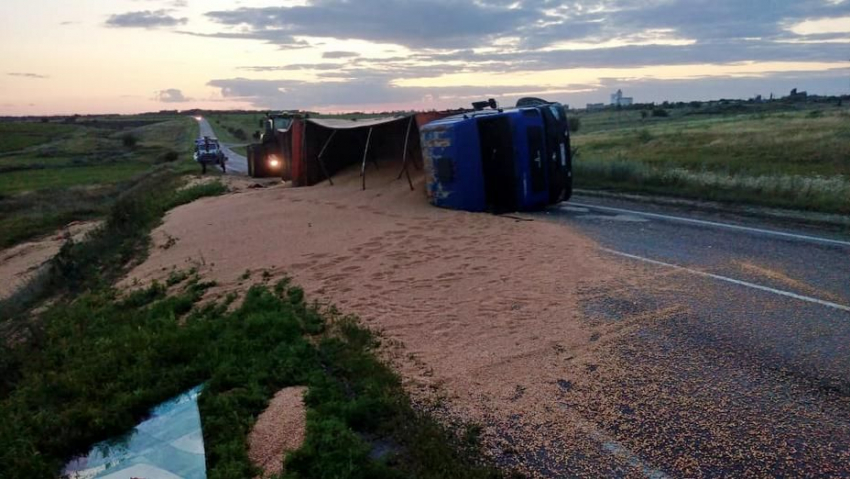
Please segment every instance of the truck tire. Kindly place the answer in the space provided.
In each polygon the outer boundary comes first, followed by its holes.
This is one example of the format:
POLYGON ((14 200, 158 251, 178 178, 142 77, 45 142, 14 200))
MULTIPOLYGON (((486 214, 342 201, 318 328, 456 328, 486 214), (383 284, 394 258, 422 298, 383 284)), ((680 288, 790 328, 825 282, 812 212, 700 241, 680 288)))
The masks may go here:
POLYGON ((202 167, 202 174, 206 174, 207 167, 206 163, 201 163, 202 167))

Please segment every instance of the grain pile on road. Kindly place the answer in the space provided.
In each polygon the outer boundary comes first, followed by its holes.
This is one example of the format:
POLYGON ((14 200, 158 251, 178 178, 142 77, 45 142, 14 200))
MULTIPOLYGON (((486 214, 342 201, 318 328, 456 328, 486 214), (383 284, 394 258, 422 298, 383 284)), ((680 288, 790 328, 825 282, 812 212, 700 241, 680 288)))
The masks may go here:
POLYGON ((600 444, 558 410, 559 396, 578 378, 588 374, 586 366, 598 352, 598 335, 583 322, 579 297, 615 276, 614 267, 601 258, 594 243, 563 226, 537 221, 437 209, 427 204, 420 176, 412 193, 405 181, 395 181, 396 165, 382 164, 380 171, 368 170, 367 191, 361 191, 358 171, 336 176, 334 186, 323 184, 308 188, 278 187, 243 191, 223 197, 204 199, 172 211, 154 235, 156 245, 149 259, 133 271, 124 284, 162 279, 173 268, 198 267, 200 272, 220 285, 219 293, 238 291, 251 282, 243 280, 246 270, 271 272, 272 276, 290 275, 312 297, 336 304, 343 312, 357 314, 371 327, 384 332, 387 355, 405 379, 408 390, 423 407, 437 407, 444 416, 483 423, 485 444, 498 461, 522 468, 539 469, 540 454, 567 453, 599 464, 613 461, 600 444), (440 406, 434 402, 434 397, 448 397, 440 406))
POLYGON ((283 474, 283 460, 286 453, 294 451, 301 447, 304 441, 306 432, 306 410, 304 402, 305 387, 290 387, 279 391, 270 402, 266 410, 258 416, 257 420, 248 438, 249 450, 248 455, 252 462, 263 471, 262 477, 266 478, 283 474))

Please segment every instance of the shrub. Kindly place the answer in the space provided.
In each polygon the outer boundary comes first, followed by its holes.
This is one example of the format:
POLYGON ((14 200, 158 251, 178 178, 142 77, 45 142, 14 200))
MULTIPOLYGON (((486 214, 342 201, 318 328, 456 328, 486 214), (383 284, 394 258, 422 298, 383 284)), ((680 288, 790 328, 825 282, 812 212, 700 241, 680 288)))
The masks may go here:
POLYGON ((125 133, 121 138, 122 143, 124 147, 128 148, 132 148, 136 146, 138 142, 138 138, 131 133, 125 133))
POLYGON ((661 108, 657 108, 652 111, 652 116, 655 117, 668 117, 669 113, 665 109, 661 108))
POLYGON ((638 139, 641 143, 647 143, 651 141, 655 138, 653 134, 648 130, 647 129, 643 129, 639 131, 638 131, 637 135, 638 139))
POLYGON ((179 159, 179 155, 176 151, 170 150, 160 155, 157 159, 157 163, 168 163, 177 161, 179 159))
POLYGON ((568 120, 568 125, 569 131, 574 133, 579 131, 579 130, 581 126, 581 122, 580 118, 576 117, 569 117, 568 120))

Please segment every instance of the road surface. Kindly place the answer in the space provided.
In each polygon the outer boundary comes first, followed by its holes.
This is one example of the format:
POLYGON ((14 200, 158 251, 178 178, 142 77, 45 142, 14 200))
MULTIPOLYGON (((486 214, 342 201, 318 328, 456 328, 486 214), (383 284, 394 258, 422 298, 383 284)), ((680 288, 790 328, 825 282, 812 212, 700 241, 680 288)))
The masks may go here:
MULTIPOLYGON (((248 167, 247 158, 232 151, 227 144, 221 142, 221 148, 228 159, 226 166, 227 174, 248 175, 248 167)), ((200 134, 202 136, 208 136, 213 138, 217 138, 215 132, 206 118, 199 118, 200 134)))
MULTIPOLYGON (((598 376, 597 383, 586 388, 592 404, 570 403, 568 398, 562 406, 580 412, 610 439, 605 448, 628 466, 603 468, 600 475, 668 477, 850 477, 850 236, 748 218, 618 200, 578 196, 558 208, 537 214, 535 218, 567 224, 599 242, 605 254, 622 266, 624 281, 591 295, 582 307, 591 325, 600 329, 603 344, 608 336, 623 369, 598 376)), ((583 475, 586 460, 575 456, 556 475, 583 475)), ((553 470, 549 464, 540 464, 542 470, 553 470)))

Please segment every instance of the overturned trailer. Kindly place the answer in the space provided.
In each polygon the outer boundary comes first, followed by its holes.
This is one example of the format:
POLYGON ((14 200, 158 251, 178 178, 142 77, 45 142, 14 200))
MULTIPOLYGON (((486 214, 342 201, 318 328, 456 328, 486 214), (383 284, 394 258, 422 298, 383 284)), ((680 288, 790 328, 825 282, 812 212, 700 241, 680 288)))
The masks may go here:
POLYGON ((420 142, 420 128, 429 122, 446 115, 434 112, 382 118, 352 120, 318 119, 296 113, 271 116, 264 121, 264 132, 261 137, 261 143, 249 147, 248 154, 249 174, 253 177, 279 177, 298 186, 310 186, 326 180, 333 184, 333 175, 352 165, 360 165, 364 190, 366 186, 366 165, 384 159, 397 159, 403 161, 399 178, 406 174, 411 187, 413 187, 408 168, 412 166, 422 167, 422 152, 420 142))

